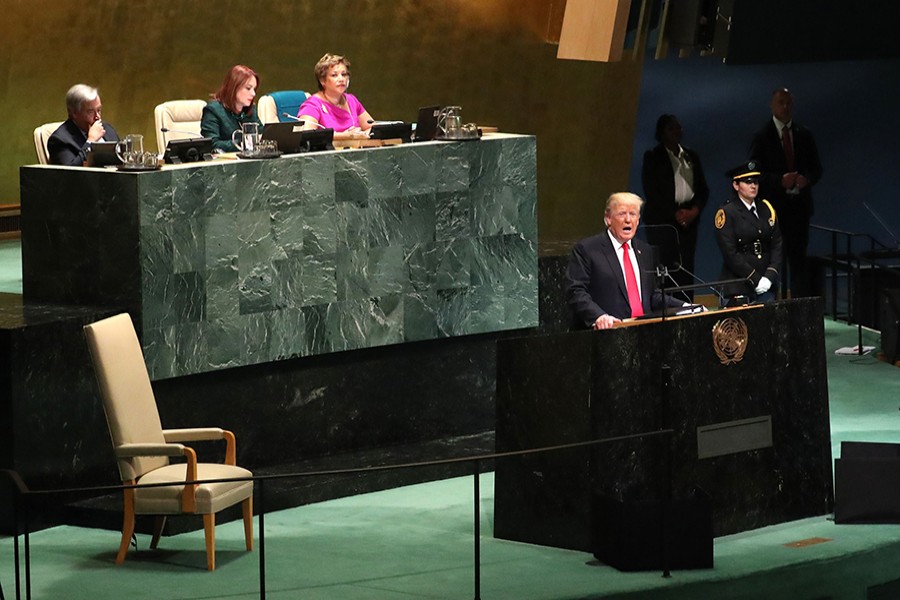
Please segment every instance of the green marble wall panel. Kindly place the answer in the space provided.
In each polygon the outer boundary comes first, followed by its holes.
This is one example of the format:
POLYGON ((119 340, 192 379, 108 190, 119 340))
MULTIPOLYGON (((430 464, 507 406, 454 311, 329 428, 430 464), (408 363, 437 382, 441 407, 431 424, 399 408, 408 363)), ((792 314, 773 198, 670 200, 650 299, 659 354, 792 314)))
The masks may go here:
MULTIPOLYGON (((33 226, 54 229, 54 219, 65 220, 68 205, 96 211, 110 201, 99 192, 115 182, 116 201, 132 206, 134 227, 124 230, 99 218, 97 228, 133 237, 137 267, 114 261, 108 269, 81 269, 76 278, 90 291, 93 279, 109 279, 117 268, 140 273, 139 296, 115 305, 130 308, 142 325, 142 340, 151 377, 160 379, 294 357, 534 326, 538 324, 536 142, 532 136, 501 135, 476 142, 430 143, 296 156, 264 161, 224 161, 137 174, 40 167, 22 169, 35 207, 56 203, 53 211, 36 211, 42 216, 33 226), (75 186, 76 202, 41 185, 42 178, 75 186)), ((80 249, 66 246, 65 238, 43 251, 61 257, 78 254, 80 249)), ((64 301, 67 290, 44 292, 42 300, 64 301)), ((83 303, 110 304, 88 293, 79 295, 83 303)), ((94 240, 103 256, 104 234, 94 240)), ((26 291, 31 273, 24 269, 26 291)))

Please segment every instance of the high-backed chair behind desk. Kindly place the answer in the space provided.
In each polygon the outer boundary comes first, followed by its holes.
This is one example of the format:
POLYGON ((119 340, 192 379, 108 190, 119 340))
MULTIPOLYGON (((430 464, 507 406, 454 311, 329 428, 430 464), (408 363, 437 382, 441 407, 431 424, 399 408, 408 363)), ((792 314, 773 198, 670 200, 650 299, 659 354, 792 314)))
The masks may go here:
POLYGON ((307 92, 299 90, 285 90, 283 91, 275 91, 270 94, 261 96, 258 100, 258 108, 260 120, 265 124, 271 123, 292 121, 283 115, 285 113, 296 116, 301 105, 309 96, 307 92))
POLYGON ((124 491, 124 516, 121 542, 116 559, 117 564, 123 563, 135 526, 135 514, 158 515, 150 548, 155 548, 164 527, 166 515, 203 514, 206 542, 207 566, 210 571, 215 569, 215 513, 242 502, 246 549, 253 550, 252 504, 253 482, 236 480, 211 483, 185 484, 186 481, 251 478, 251 472, 236 465, 235 439, 233 433, 218 428, 162 429, 155 399, 139 342, 129 315, 124 313, 85 326, 85 332, 102 398, 108 425, 123 485, 139 485, 124 491), (195 451, 182 442, 218 440, 225 439, 225 464, 198 463, 195 451), (170 465, 170 457, 183 456, 186 462, 170 465), (147 488, 140 485, 169 482, 174 485, 147 488))
POLYGON ((48 142, 51 135, 61 126, 63 122, 53 122, 43 124, 35 128, 33 134, 36 153, 39 163, 43 165, 49 164, 49 159, 48 142))
POLYGON ((158 149, 160 154, 164 153, 167 141, 201 137, 200 124, 203 109, 206 105, 207 101, 196 99, 176 100, 164 102, 156 106, 154 110, 154 116, 158 149), (163 128, 170 130, 166 133, 161 132, 163 128))

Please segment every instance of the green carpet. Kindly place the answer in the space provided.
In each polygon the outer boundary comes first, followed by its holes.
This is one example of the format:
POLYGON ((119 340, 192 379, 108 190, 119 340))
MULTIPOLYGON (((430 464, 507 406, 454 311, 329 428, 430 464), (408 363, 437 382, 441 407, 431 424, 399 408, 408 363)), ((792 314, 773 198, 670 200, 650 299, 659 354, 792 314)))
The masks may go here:
MULTIPOLYGON (((666 580, 658 572, 622 573, 594 562, 590 555, 493 539, 491 529, 493 518, 493 474, 481 475, 481 599, 539 600, 603 598, 639 600, 734 599, 801 599, 862 600, 868 588, 900 578, 900 525, 835 525, 825 515, 716 539, 714 570, 678 571, 666 580), (784 544, 817 537, 831 541, 796 548, 784 544)), ((266 515, 267 599, 465 599, 474 597, 472 477, 417 485, 295 508, 266 515)), ((162 539, 159 552, 131 551, 123 566, 113 565, 119 535, 110 531, 63 527, 38 532, 31 537, 33 597, 40 599, 244 599, 259 598, 258 548, 249 554, 243 550, 242 524, 234 522, 217 527, 217 571, 206 573, 202 531, 162 539)), ((900 441, 900 370, 870 357, 838 357, 833 350, 856 344, 856 329, 828 320, 825 326, 831 416, 835 454, 841 440, 900 441)), ((7 598, 14 598, 11 539, 0 540, 0 579, 7 598)), ((877 333, 865 332, 864 344, 879 346, 877 333)), ((144 550, 150 539, 143 535, 138 541, 144 550)), ((900 598, 889 590, 878 598, 900 598)))
POLYGON ((21 251, 21 244, 19 239, 12 240, 0 240, 0 293, 4 292, 8 293, 21 294, 22 290, 21 251))

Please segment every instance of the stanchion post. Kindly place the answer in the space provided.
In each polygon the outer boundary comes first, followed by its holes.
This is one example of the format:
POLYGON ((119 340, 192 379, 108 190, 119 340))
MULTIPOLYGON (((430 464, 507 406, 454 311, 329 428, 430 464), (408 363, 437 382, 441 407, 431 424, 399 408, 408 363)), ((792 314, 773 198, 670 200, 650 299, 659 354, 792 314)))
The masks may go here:
POLYGON ((265 521, 264 480, 261 479, 256 481, 258 492, 256 504, 258 512, 259 548, 259 568, 260 590, 260 600, 265 600, 266 596, 265 548, 265 521))
MULTIPOLYGON (((661 505, 662 511, 662 552, 663 578, 671 577, 670 567, 671 551, 671 529, 672 515, 671 511, 672 497, 672 472, 673 468, 672 461, 672 445, 673 439, 671 435, 663 445, 666 449, 665 456, 665 480, 663 484, 663 496, 661 505)), ((669 423, 669 392, 671 384, 671 368, 664 364, 661 370, 661 415, 662 421, 660 429, 668 429, 669 423)))
POLYGON ((475 459, 474 464, 473 484, 474 506, 474 598, 476 600, 480 600, 480 585, 481 581, 480 564, 480 462, 475 459))

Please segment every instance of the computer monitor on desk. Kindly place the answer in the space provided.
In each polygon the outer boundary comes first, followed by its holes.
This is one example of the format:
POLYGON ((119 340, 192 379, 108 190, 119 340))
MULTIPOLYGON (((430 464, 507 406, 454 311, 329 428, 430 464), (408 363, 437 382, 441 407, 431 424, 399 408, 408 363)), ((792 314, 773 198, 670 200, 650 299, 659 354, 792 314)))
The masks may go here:
POLYGON ((287 154, 300 152, 303 144, 303 122, 289 121, 287 122, 270 123, 265 125, 262 135, 262 139, 276 141, 279 151, 287 154))
POLYGON ((335 131, 331 128, 306 130, 301 133, 300 152, 312 152, 328 150, 334 150, 333 141, 335 131))
POLYGON ((91 143, 91 148, 86 157, 85 166, 90 167, 102 167, 120 165, 121 161, 116 153, 117 142, 109 141, 100 141, 91 143))
POLYGON ((384 122, 373 124, 369 132, 370 139, 386 140, 399 139, 404 143, 410 143, 412 134, 412 127, 411 123, 401 122, 384 122))
POLYGON ((211 138, 200 137, 202 138, 195 138, 176 140, 170 140, 167 144, 164 156, 164 162, 168 164, 178 164, 211 160, 212 156, 213 143, 211 138))
POLYGON ((435 139, 437 133, 438 117, 442 107, 438 105, 419 108, 418 117, 414 135, 414 142, 430 141, 435 139))

